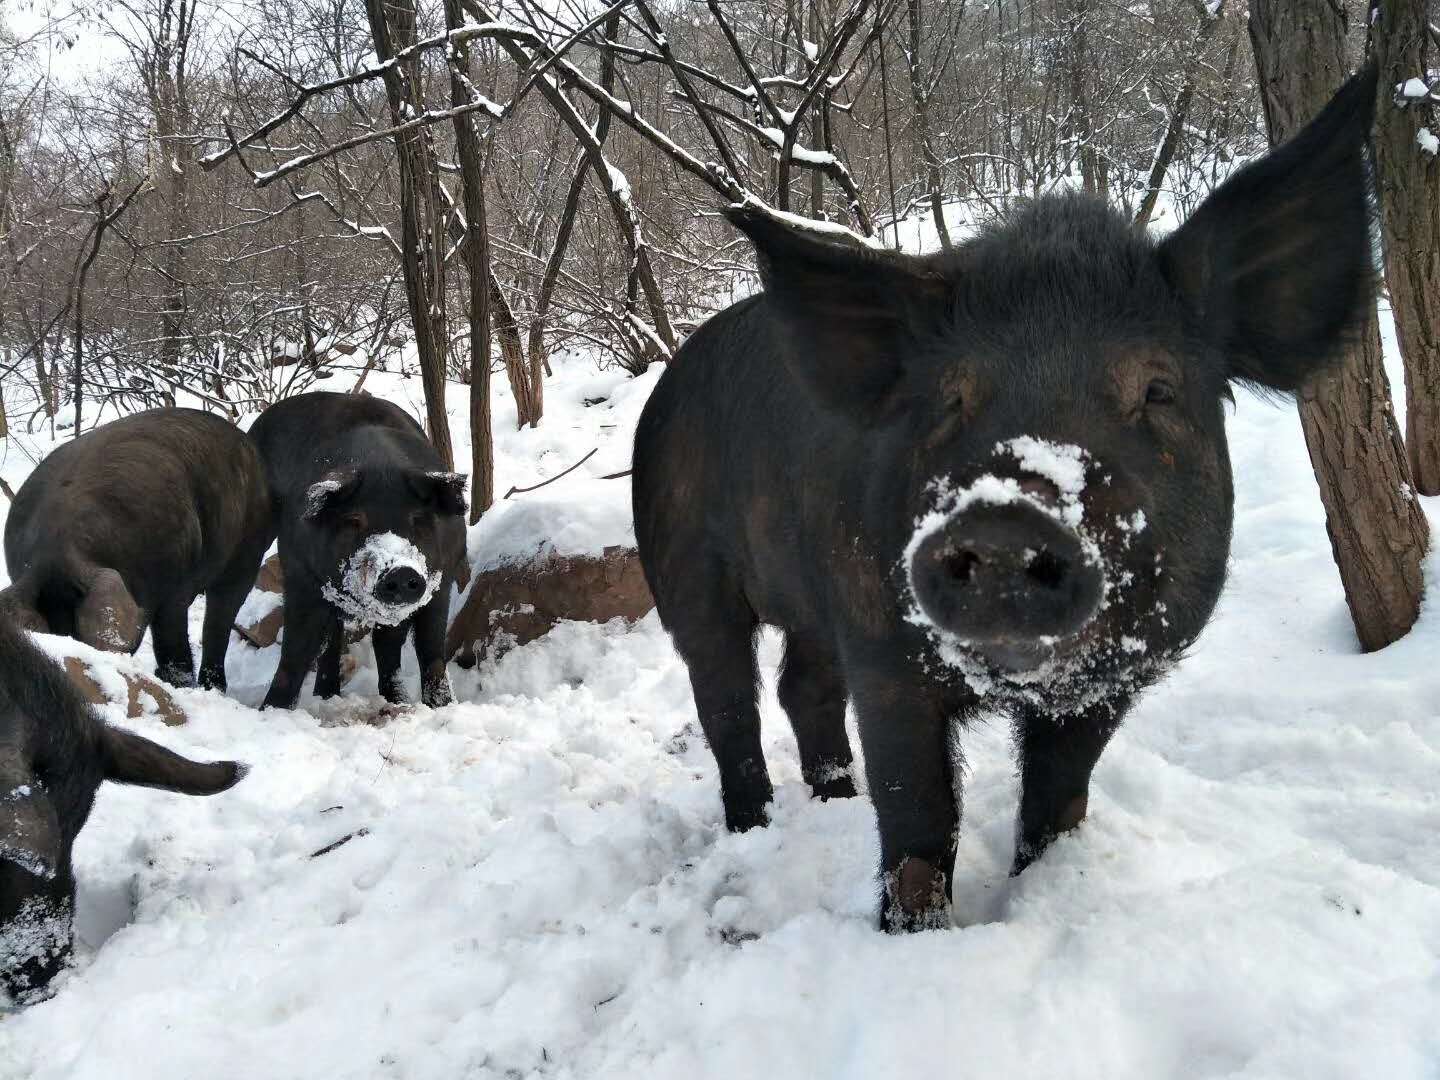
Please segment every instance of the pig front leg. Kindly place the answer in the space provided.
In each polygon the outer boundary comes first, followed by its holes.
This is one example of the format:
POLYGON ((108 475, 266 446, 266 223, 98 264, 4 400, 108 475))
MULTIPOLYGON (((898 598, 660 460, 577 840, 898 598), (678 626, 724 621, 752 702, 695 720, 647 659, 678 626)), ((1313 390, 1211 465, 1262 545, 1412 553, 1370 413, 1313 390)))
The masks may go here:
POLYGON ((404 646, 411 628, 411 622, 407 621, 395 627, 377 626, 372 633, 372 639, 378 671, 380 693, 389 704, 403 704, 407 699, 399 677, 404 646))
POLYGON ((316 662, 316 674, 313 691, 317 698, 328 699, 338 696, 341 690, 341 667, 345 646, 345 633, 342 623, 337 619, 334 623, 316 662))
POLYGON ((331 606, 314 590, 292 585, 287 577, 288 591, 285 602, 281 656, 277 671, 261 707, 293 708, 297 702, 310 667, 324 647, 333 625, 335 634, 341 631, 331 606))
MULTIPOLYGON (((453 691, 447 674, 446 642, 449 602, 452 584, 448 575, 441 587, 427 605, 414 615, 412 620, 415 650, 420 671, 422 703, 431 708, 439 708, 453 703, 453 691)), ((385 677, 382 671, 382 686, 385 677)))
POLYGON ((908 672, 871 668, 854 673, 850 677, 870 794, 877 815, 881 847, 881 928, 891 933, 950 927, 950 896, 960 821, 952 733, 957 712, 941 690, 908 672))
POLYGON ((1021 794, 1012 877, 1019 874, 1042 854, 1056 837, 1077 827, 1087 813, 1089 783, 1095 765, 1131 703, 1126 696, 1071 714, 1053 714, 1027 707, 1017 715, 1015 729, 1021 776, 1021 794))

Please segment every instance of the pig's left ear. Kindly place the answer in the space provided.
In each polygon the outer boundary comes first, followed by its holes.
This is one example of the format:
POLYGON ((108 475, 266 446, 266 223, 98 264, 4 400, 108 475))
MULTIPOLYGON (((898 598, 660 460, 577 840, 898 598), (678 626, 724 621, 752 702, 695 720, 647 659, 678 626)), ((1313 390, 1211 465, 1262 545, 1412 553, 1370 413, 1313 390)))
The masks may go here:
POLYGON ((1373 119, 1377 74, 1373 63, 1347 82, 1320 114, 1289 142, 1239 171, 1209 197, 1158 249, 1163 272, 1191 311, 1202 334, 1222 353, 1228 366, 1227 377, 1281 392, 1293 392, 1337 354, 1337 349, 1361 323, 1374 298, 1374 272, 1370 243, 1371 205, 1365 149, 1373 119))
POLYGON ((468 508, 465 494, 468 478, 465 474, 442 471, 427 471, 411 473, 410 480, 412 488, 426 503, 434 506, 440 513, 461 516, 465 514, 468 508))
POLYGON ((57 873, 62 853, 62 844, 57 815, 47 794, 33 778, 22 777, 19 770, 0 769, 0 857, 39 877, 52 880, 57 873))

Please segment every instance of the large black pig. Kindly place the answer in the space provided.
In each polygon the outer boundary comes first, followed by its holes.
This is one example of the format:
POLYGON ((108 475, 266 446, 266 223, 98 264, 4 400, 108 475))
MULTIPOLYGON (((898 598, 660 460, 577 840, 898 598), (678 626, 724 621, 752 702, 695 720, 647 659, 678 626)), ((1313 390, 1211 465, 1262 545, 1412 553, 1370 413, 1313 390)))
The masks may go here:
POLYGON ((761 748, 753 635, 761 623, 783 629, 787 643, 778 694, 794 728, 804 776, 817 797, 854 795, 844 709, 854 703, 881 841, 881 925, 890 930, 946 925, 959 822, 955 732, 982 705, 1013 716, 1022 784, 1014 873, 1085 816, 1091 770, 1139 691, 1160 677, 1206 624, 1224 580, 1234 501, 1222 410, 1235 382, 1289 394, 1327 361, 1373 301, 1364 146, 1373 113, 1374 71, 1352 80, 1297 139, 1237 173, 1168 238, 1155 243, 1097 200, 1071 195, 1030 201, 955 250, 921 258, 866 248, 741 207, 729 214, 758 250, 764 293, 730 307, 696 330, 660 379, 637 427, 632 494, 640 555, 663 622, 688 666, 699 718, 718 764, 726 822, 735 831, 763 824, 772 790, 761 748))
POLYGON ((212 795, 230 787, 244 775, 245 767, 237 762, 195 763, 135 734, 106 724, 96 716, 57 663, 42 653, 10 620, 0 616, 0 989, 22 1000, 42 989, 65 962, 71 950, 75 886, 72 864, 72 848, 89 815, 97 789, 106 780, 193 795, 212 795))
POLYGON ((259 457, 244 433, 224 418, 193 409, 163 408, 123 417, 58 447, 35 468, 17 494, 6 523, 3 547, 13 584, 0 595, 0 610, 26 627, 72 637, 99 649, 135 652, 150 625, 158 676, 175 685, 193 685, 195 674, 188 624, 188 609, 201 592, 208 597, 202 635, 201 686, 226 688, 225 661, 233 620, 252 587, 272 533, 269 498, 259 457))
POLYGON ((444 657, 450 589, 465 553, 465 476, 447 471, 419 425, 396 405, 371 397, 317 391, 287 399, 268 408, 249 431, 261 454, 274 497, 285 598, 281 660, 263 705, 290 708, 297 702, 307 670, 319 657, 314 693, 325 698, 340 692, 340 663, 346 628, 372 629, 382 695, 391 703, 404 700, 399 678, 401 651, 412 628, 421 674, 421 700, 434 708, 453 700, 444 657))

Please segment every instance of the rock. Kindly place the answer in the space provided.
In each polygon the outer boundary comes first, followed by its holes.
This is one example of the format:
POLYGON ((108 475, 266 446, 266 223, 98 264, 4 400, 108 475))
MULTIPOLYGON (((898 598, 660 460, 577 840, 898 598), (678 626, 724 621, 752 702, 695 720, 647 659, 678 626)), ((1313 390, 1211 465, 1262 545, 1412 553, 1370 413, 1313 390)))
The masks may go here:
POLYGON ((283 573, 278 554, 274 554, 267 558, 262 565, 257 577, 254 588, 261 591, 276 594, 283 594, 284 590, 283 573))
MULTIPOLYGON (((124 703, 127 717, 132 719, 152 713, 143 695, 147 695, 154 703, 153 710, 168 727, 186 724, 187 718, 182 708, 177 704, 167 688, 154 679, 137 673, 116 672, 124 681, 128 696, 124 703)), ((87 663, 78 657, 68 656, 63 659, 64 668, 72 681, 91 704, 100 705, 119 702, 118 698, 112 698, 106 694, 87 663)))
POLYGON ((477 572, 466 602, 451 622, 447 643, 447 653, 467 668, 493 651, 538 639, 560 620, 604 622, 620 616, 633 622, 648 613, 654 605, 635 548, 614 546, 605 548, 601 556, 554 556, 544 559, 512 563, 477 572))

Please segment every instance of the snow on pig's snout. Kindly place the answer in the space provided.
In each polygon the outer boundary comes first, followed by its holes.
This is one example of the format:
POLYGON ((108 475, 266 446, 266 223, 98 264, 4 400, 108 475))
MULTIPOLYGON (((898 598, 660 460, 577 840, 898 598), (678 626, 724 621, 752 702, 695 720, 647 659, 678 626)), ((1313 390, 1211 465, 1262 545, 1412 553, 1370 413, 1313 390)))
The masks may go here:
POLYGON ((393 532, 372 534, 358 548, 342 568, 339 584, 327 583, 324 596, 357 622, 367 625, 398 625, 427 603, 441 583, 442 575, 438 569, 432 569, 425 555, 412 541, 393 532))

